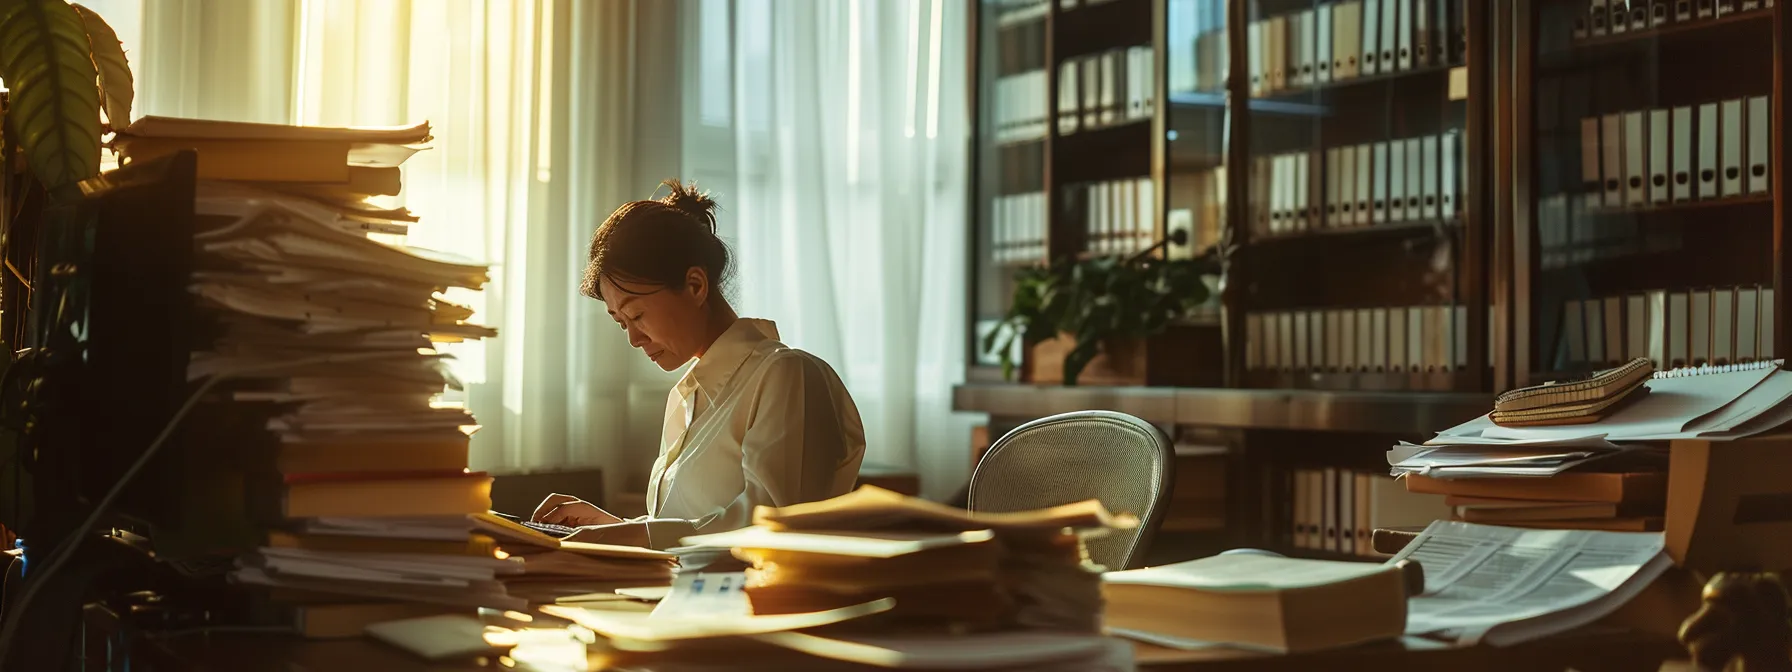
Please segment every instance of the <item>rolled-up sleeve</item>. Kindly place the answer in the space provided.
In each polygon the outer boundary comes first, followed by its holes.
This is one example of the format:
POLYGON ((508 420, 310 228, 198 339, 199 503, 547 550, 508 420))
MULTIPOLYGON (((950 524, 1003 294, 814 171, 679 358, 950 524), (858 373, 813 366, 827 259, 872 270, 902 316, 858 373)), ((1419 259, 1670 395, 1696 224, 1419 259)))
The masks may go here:
POLYGON ((768 361, 756 393, 738 412, 749 414, 740 449, 740 468, 743 473, 743 489, 731 502, 710 514, 696 519, 662 518, 645 520, 650 546, 661 549, 677 546, 683 537, 742 528, 750 524, 755 506, 777 507, 840 496, 851 488, 863 456, 863 431, 856 408, 837 377, 826 365, 800 352, 786 352, 768 361))

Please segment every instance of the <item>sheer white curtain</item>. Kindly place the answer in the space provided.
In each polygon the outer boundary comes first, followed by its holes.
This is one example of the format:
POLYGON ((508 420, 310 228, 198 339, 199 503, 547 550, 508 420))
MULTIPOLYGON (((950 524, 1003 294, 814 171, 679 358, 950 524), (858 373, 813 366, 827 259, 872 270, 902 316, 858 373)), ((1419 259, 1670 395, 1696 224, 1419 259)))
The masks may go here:
POLYGON ((962 485, 969 471, 969 419, 950 413, 951 388, 964 374, 966 125, 965 62, 967 9, 961 0, 688 0, 681 2, 685 67, 684 172, 716 193, 724 235, 731 237, 738 261, 737 308, 744 314, 777 320, 785 342, 822 356, 840 372, 865 417, 869 461, 917 469, 928 496, 947 497, 962 485))
POLYGON ((580 466, 603 466, 607 493, 640 492, 657 445, 665 392, 674 379, 633 352, 600 306, 575 291, 591 232, 615 205, 649 195, 655 183, 677 169, 676 7, 668 3, 634 0, 100 0, 89 3, 119 29, 138 75, 138 113, 286 123, 380 125, 427 119, 434 124, 434 147, 407 162, 403 203, 423 218, 409 236, 410 244, 456 252, 494 264, 494 281, 484 293, 465 297, 502 335, 486 344, 453 348, 469 386, 467 402, 485 428, 474 440, 474 467, 504 471, 580 466))

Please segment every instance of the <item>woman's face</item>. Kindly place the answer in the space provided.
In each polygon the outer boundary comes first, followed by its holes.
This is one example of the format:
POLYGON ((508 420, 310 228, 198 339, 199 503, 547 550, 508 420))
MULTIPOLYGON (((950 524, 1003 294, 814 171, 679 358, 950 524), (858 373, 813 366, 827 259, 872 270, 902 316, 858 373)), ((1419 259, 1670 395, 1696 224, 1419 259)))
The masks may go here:
POLYGON ((627 334, 630 345, 639 349, 664 370, 671 371, 702 355, 708 341, 707 277, 701 269, 693 268, 687 274, 685 286, 679 287, 612 279, 606 275, 598 285, 609 314, 627 334))

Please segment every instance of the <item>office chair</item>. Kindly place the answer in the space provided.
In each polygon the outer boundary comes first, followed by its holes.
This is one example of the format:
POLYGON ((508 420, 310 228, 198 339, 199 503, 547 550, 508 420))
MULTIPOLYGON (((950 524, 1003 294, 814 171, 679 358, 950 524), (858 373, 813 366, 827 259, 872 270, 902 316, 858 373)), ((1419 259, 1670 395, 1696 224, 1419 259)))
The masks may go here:
POLYGON ((974 469, 968 492, 967 508, 973 512, 1020 512, 1097 498, 1109 511, 1138 515, 1141 524, 1133 530, 1119 530, 1087 542, 1091 560, 1113 571, 1140 567, 1152 537, 1161 524, 1174 481, 1174 453, 1172 443, 1158 428, 1133 416, 1109 411, 1082 411, 1053 416, 1029 422, 1007 433, 990 447, 974 469))

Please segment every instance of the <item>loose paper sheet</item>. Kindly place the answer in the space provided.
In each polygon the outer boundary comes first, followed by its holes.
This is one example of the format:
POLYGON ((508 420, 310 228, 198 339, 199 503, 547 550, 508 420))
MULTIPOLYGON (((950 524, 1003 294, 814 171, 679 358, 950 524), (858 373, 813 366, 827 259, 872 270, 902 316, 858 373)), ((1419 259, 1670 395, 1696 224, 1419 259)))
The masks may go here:
POLYGON ((1388 563, 1412 558, 1425 570, 1426 592, 1409 600, 1407 635, 1442 633, 1465 644, 1510 644, 1572 629, 1606 615, 1642 590, 1671 564, 1664 555, 1662 534, 1566 530, 1529 530, 1438 520, 1388 563))

